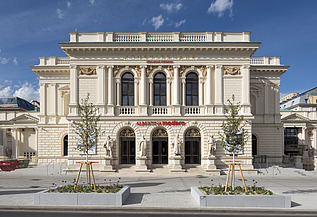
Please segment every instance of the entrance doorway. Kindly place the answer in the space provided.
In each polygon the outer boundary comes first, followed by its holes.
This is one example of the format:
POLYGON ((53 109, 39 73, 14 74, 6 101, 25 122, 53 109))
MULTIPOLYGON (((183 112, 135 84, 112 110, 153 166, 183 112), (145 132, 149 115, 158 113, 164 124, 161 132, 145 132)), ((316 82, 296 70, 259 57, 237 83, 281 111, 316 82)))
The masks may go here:
POLYGON ((152 135, 152 163, 155 164, 168 164, 168 135, 166 131, 162 129, 157 129, 159 130, 154 131, 152 135))
POLYGON ((120 162, 122 164, 135 164, 135 141, 135 135, 133 130, 129 129, 125 129, 121 131, 120 136, 121 151, 120 162))
POLYGON ((189 129, 185 134, 185 164, 199 164, 201 163, 200 150, 200 145, 201 141, 200 132, 196 129, 189 129))

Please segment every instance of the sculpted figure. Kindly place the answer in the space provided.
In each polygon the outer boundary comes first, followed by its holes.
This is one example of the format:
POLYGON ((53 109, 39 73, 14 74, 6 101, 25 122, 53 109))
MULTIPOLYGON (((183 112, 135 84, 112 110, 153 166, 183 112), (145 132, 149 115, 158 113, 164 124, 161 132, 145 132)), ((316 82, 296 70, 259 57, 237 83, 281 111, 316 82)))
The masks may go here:
POLYGON ((139 144, 139 151, 141 152, 141 156, 146 156, 146 148, 147 144, 146 146, 146 140, 144 135, 143 134, 142 139, 139 144))
POLYGON ((111 157, 112 157, 113 140, 114 139, 111 139, 109 135, 108 135, 105 142, 104 146, 106 149, 106 156, 111 157))
POLYGON ((209 156, 214 156, 216 151, 216 142, 213 136, 210 136, 208 139, 208 146, 209 152, 209 156))
POLYGON ((180 155, 181 151, 181 141, 179 137, 179 135, 177 135, 174 140, 173 144, 174 148, 174 154, 176 155, 180 155))

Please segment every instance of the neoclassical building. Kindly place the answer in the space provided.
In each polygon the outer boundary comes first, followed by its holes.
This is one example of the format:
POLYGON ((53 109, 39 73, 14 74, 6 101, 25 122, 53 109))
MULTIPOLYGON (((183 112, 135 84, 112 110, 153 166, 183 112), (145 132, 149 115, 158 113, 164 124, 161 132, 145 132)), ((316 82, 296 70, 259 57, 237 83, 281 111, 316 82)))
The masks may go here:
MULTIPOLYGON (((280 57, 253 57, 261 42, 250 42, 250 32, 131 32, 127 33, 111 32, 82 33, 71 32, 69 42, 58 43, 68 57, 40 57, 40 64, 30 67, 40 78, 40 112, 24 115, 24 119, 37 121, 34 130, 37 139, 36 152, 38 163, 48 163, 52 161, 66 162, 70 170, 78 168, 77 162, 84 160, 84 156, 77 150, 78 138, 71 126, 71 122, 79 120, 77 105, 90 92, 90 101, 98 107, 101 118, 100 122, 102 133, 97 140, 97 144, 91 151, 90 159, 99 163, 93 166, 98 171, 113 171, 125 167, 130 167, 136 171, 147 171, 160 167, 164 167, 173 172, 182 171, 192 167, 197 167, 209 172, 219 173, 220 170, 225 170, 232 157, 226 153, 220 143, 221 124, 225 119, 224 108, 233 94, 242 107, 241 113, 245 118, 249 137, 243 153, 237 157, 245 171, 253 171, 252 162, 262 156, 273 163, 281 163, 283 156, 283 137, 279 103, 279 95, 280 77, 289 67, 280 64, 280 57)), ((20 131, 21 126, 15 126, 13 121, 11 125, 0 125, 4 133, 8 128, 20 131)), ((17 142, 21 147, 24 143, 17 142)))

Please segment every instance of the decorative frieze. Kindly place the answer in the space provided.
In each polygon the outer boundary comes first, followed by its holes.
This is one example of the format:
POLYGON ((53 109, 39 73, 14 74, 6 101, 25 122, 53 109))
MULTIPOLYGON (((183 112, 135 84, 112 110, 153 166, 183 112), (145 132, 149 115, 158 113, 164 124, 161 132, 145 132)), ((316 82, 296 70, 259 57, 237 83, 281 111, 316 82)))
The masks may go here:
POLYGON ((79 73, 79 75, 96 75, 96 68, 90 67, 83 67, 85 68, 80 68, 79 73))
POLYGON ((239 75, 241 74, 240 69, 240 67, 225 67, 224 70, 224 74, 227 75, 239 75))

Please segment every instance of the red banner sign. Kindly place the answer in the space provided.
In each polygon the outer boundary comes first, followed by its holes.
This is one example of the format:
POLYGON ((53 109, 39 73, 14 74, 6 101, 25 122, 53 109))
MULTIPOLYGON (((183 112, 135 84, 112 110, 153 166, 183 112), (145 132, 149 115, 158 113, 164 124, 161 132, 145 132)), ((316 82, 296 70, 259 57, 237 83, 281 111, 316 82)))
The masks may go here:
POLYGON ((177 121, 173 120, 175 121, 140 121, 135 124, 142 126, 147 125, 183 125, 187 124, 183 121, 177 121))

